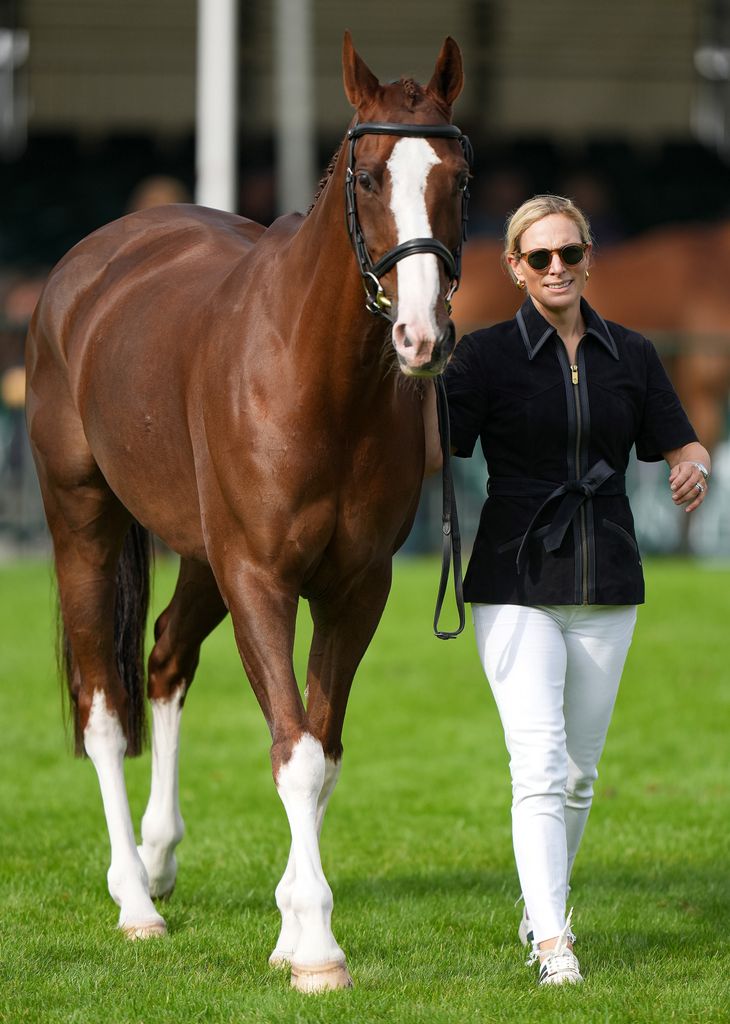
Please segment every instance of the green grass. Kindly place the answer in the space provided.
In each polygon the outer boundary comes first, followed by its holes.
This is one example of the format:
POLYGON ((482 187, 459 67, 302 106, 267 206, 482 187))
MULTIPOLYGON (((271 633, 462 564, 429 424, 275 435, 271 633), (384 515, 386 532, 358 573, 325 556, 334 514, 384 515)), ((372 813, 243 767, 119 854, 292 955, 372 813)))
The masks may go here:
MULTIPOLYGON (((53 660, 53 602, 50 569, 42 564, 0 566, 0 1021, 7 1022, 324 1022, 633 1021, 730 1021, 730 963, 727 922, 730 899, 730 663, 726 641, 730 614, 730 571, 681 562, 652 563, 647 568, 649 599, 640 616, 602 766, 594 808, 574 876, 575 921, 587 983, 579 989, 538 990, 516 939, 518 889, 511 854, 508 774, 501 729, 469 635, 444 644, 429 636, 437 569, 435 562, 401 560, 386 615, 356 680, 346 724, 344 769, 323 833, 323 862, 335 895, 334 930, 349 959, 356 989, 307 998, 289 990, 287 976, 266 966, 278 929, 272 892, 285 864, 289 842, 285 818, 270 777, 267 730, 238 662, 228 622, 208 640, 184 717, 180 796, 188 833, 179 851, 179 884, 165 911, 171 935, 164 941, 128 944, 115 929, 116 910, 105 890, 108 844, 93 768, 70 757, 53 660)), ((130 798, 136 822, 145 806, 149 772, 149 754, 127 765, 130 798)), ((171 593, 174 569, 163 562, 156 575, 156 606, 171 593)))

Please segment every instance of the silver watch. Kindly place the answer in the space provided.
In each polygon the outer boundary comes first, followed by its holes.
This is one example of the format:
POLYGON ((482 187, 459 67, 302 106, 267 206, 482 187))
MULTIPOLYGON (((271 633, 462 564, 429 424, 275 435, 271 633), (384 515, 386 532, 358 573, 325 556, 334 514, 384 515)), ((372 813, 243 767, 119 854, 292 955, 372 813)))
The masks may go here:
POLYGON ((706 482, 709 478, 709 471, 707 467, 701 462, 693 461, 692 464, 699 470, 703 477, 706 482))

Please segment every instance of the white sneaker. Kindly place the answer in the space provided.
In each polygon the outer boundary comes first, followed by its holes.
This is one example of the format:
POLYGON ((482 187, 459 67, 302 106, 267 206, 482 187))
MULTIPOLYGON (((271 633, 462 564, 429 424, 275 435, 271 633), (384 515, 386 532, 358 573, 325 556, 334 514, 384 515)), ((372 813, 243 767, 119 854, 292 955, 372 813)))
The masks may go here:
POLYGON ((527 962, 540 961, 539 985, 579 984, 584 981, 580 971, 580 965, 575 955, 567 944, 572 937, 570 930, 572 907, 565 925, 558 937, 555 947, 541 957, 539 951, 535 949, 527 962))
POLYGON ((526 907, 524 907, 521 920, 518 929, 518 937, 521 944, 526 947, 532 947, 534 939, 533 931, 526 907))

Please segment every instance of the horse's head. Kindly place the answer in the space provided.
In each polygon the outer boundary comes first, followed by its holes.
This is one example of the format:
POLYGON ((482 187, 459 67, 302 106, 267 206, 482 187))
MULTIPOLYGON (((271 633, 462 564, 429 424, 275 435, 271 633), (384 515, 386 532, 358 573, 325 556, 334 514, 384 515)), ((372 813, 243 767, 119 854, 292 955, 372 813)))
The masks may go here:
POLYGON ((350 144, 347 185, 348 221, 351 237, 368 292, 368 308, 392 321, 392 339, 401 370, 408 375, 431 376, 442 371, 454 347, 455 333, 450 316, 450 298, 457 285, 469 173, 469 143, 451 123, 451 106, 463 87, 461 52, 452 38, 445 39, 429 84, 424 87, 408 78, 382 86, 353 47, 349 33, 344 34, 343 73, 346 96, 357 112, 349 134, 350 144))

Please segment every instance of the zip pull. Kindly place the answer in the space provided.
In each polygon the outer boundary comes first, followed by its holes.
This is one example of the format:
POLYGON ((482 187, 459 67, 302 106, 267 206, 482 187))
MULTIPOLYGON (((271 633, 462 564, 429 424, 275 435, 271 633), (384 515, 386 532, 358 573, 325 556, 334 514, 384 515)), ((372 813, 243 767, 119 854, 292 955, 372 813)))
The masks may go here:
POLYGON ((575 385, 579 383, 578 370, 578 364, 574 364, 570 365, 571 377, 572 384, 575 385))

